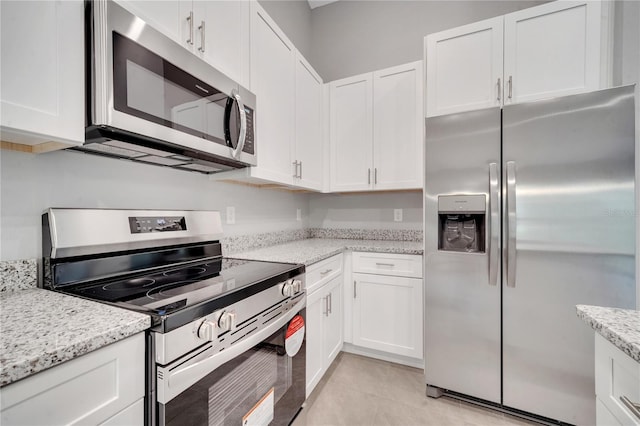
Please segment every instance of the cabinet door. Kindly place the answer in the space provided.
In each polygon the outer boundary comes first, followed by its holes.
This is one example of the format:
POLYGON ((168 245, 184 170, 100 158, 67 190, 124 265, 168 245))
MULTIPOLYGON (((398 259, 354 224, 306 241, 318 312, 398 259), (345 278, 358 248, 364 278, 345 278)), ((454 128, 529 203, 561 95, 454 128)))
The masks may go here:
POLYGON ((292 183, 294 172, 290 151, 293 143, 294 98, 295 76, 295 53, 293 45, 260 6, 255 2, 251 2, 251 88, 257 98, 256 124, 257 128, 258 163, 256 176, 286 184, 292 183))
POLYGON ((428 117, 501 105, 503 64, 503 17, 498 17, 429 35, 425 38, 426 54, 426 104, 428 117))
POLYGON ((250 31, 249 27, 250 9, 248 1, 217 0, 217 1, 193 1, 195 33, 195 50, 202 58, 219 70, 244 86, 248 88, 250 84, 249 79, 249 35, 250 31))
POLYGON ((296 184, 309 189, 321 190, 323 182, 323 130, 322 121, 323 83, 321 78, 297 51, 295 69, 296 78, 295 85, 295 160, 301 163, 299 170, 299 177, 296 184))
POLYGON ((373 77, 373 106, 374 188, 380 190, 422 188, 423 175, 423 113, 422 60, 412 63, 374 72, 373 77))
POLYGON ((422 358, 423 349, 422 344, 422 279, 364 274, 354 273, 353 334, 353 341, 355 345, 401 355, 416 358, 422 358))
POLYGON ((505 103, 514 103, 578 93, 600 88, 601 28, 601 15, 602 3, 598 1, 585 1, 581 2, 557 1, 505 15, 504 69, 505 87, 505 103))
POLYGON ((181 3, 185 3, 190 10, 191 6, 191 0, 115 0, 132 13, 137 16, 156 29, 177 42, 181 42, 180 36, 181 30, 181 3))
POLYGON ((324 288, 320 288, 307 297, 306 316, 306 397, 310 397, 309 396, 322 377, 324 372, 323 367, 324 356, 323 351, 323 325, 324 319, 327 314, 327 302, 324 288))
POLYGON ((331 112, 330 125, 331 160, 331 191, 354 191, 371 189, 373 180, 372 171, 372 129, 373 125, 372 110, 372 74, 368 73, 341 80, 335 81, 330 84, 330 108, 331 112))
POLYGON ((145 395, 145 333, 139 333, 132 336, 56 366, 1 388, 0 423, 4 425, 97 425, 115 417, 111 424, 115 424, 118 419, 132 421, 124 424, 141 425, 144 420, 144 411, 141 405, 131 406, 142 401, 145 395))
POLYGON ((37 145, 52 141, 78 146, 84 142, 84 6, 82 2, 52 1, 1 1, 0 6, 1 23, 0 31, 2 59, 0 88, 2 140, 29 145, 37 145))
POLYGON ((323 335, 323 342, 324 360, 325 368, 328 368, 341 350, 343 343, 343 336, 342 332, 343 328, 342 303, 342 276, 339 276, 327 283, 325 292, 328 298, 328 315, 324 318, 323 335))

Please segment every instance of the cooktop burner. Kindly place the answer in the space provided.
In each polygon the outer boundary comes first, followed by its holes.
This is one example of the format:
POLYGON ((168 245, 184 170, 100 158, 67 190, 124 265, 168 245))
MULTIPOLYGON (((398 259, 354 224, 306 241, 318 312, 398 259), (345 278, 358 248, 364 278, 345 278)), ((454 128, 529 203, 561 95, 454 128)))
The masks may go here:
POLYGON ((227 258, 221 258, 178 268, 173 268, 148 274, 107 282, 93 283, 65 290, 68 292, 91 299, 109 302, 162 316, 205 301, 209 301, 265 281, 272 277, 282 280, 282 274, 295 270, 298 265, 227 258))

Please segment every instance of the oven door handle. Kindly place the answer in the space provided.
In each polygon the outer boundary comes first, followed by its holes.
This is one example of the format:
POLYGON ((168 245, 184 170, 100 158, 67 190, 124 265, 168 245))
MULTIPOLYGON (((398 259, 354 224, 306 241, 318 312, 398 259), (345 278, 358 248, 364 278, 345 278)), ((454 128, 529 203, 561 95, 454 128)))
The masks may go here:
MULTIPOLYGON (((159 403, 166 404, 185 390, 220 366, 260 343, 285 325, 305 307, 306 301, 304 297, 284 315, 266 327, 244 340, 220 352, 215 352, 206 358, 198 360, 198 357, 190 361, 183 363, 172 369, 171 366, 157 367, 157 399, 159 403)), ((209 348, 209 352, 216 348, 209 348)))

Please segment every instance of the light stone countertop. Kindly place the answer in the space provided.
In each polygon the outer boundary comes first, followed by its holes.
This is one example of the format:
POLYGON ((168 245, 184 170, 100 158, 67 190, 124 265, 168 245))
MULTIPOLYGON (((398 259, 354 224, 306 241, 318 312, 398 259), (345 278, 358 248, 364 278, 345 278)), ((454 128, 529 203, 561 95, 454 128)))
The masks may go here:
POLYGON ((598 333, 637 362, 640 362, 640 311, 634 310, 583 305, 576 305, 577 315, 594 329, 598 333))
POLYGON ((0 386, 4 386, 33 374, 77 357, 145 330, 151 326, 151 318, 147 315, 43 289, 33 288, 10 292, 0 292, 0 386))
POLYGON ((423 255, 423 241, 360 240, 356 239, 336 239, 310 238, 242 252, 227 254, 228 257, 253 260, 303 264, 307 266, 347 250, 353 251, 423 255))

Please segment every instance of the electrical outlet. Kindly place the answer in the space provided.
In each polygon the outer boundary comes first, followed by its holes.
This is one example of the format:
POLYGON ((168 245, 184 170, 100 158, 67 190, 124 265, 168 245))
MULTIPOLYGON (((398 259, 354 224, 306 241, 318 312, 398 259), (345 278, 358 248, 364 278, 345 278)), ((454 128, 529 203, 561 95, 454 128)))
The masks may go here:
POLYGON ((403 220, 403 210, 401 209, 394 209, 394 221, 397 222, 402 222, 403 220))
POLYGON ((235 224, 235 207, 229 206, 226 210, 226 223, 229 224, 235 224))
POLYGON ((297 221, 301 221, 301 209, 297 208, 299 209, 296 209, 296 219, 297 221))

